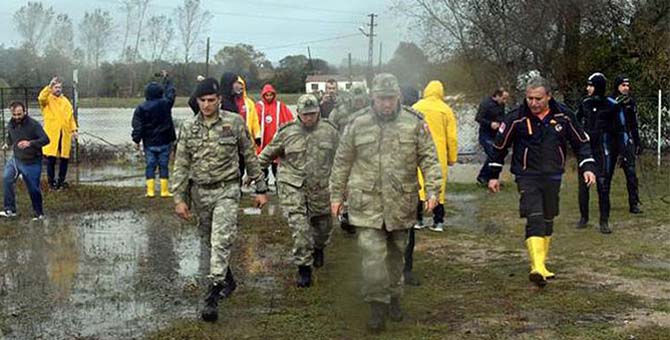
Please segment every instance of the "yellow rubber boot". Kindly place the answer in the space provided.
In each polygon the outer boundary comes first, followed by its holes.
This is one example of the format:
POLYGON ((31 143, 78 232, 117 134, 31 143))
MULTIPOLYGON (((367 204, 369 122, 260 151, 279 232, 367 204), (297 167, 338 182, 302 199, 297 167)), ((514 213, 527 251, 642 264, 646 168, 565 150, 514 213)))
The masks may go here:
POLYGON ((147 179, 146 182, 146 197, 151 198, 155 197, 155 180, 153 179, 147 179))
POLYGON ((551 240, 551 236, 545 236, 544 239, 544 254, 543 262, 545 265, 545 272, 542 274, 544 275, 546 279, 554 279, 555 277, 555 273, 549 271, 546 267, 546 259, 547 259, 550 247, 551 240))
POLYGON ((542 254, 544 251, 544 237, 533 236, 526 239, 526 244, 528 252, 530 264, 531 269, 529 275, 529 280, 534 283, 540 287, 544 287, 547 283, 544 275, 543 274, 546 269, 542 261, 542 254))
POLYGON ((171 197, 173 196, 169 191, 168 179, 160 179, 160 185, 161 189, 160 196, 163 197, 171 197))

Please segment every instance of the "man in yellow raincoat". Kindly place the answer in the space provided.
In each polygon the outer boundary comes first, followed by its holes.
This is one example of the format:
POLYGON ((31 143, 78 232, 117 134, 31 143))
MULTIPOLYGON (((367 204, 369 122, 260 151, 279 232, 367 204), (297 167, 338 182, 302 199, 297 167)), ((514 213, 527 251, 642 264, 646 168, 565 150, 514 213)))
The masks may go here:
POLYGON ((65 182, 71 150, 72 142, 72 137, 78 138, 78 128, 74 116, 72 104, 63 94, 63 83, 60 78, 54 77, 49 84, 42 89, 38 96, 38 100, 42 114, 44 118, 44 129, 50 141, 49 145, 44 146, 42 151, 47 160, 47 176, 50 189, 55 190, 63 189, 67 187, 67 183, 65 182), (55 170, 55 166, 58 159, 60 161, 59 168, 58 178, 56 181, 55 170))
MULTIPOLYGON (((444 208, 446 183, 447 179, 447 167, 456 163, 458 151, 457 140, 457 123, 453 111, 443 100, 444 94, 444 89, 443 85, 440 81, 434 80, 428 83, 424 90, 422 99, 412 106, 416 110, 422 114, 429 129, 437 150, 437 156, 441 166, 443 180, 439 200, 439 204, 433 211, 433 217, 434 223, 430 230, 443 232, 445 211, 444 208)), ((423 206, 422 202, 425 201, 425 193, 422 173, 419 171, 420 194, 421 206, 419 210, 423 211, 423 206)), ((417 223, 417 228, 421 228, 423 224, 422 219, 417 223)))

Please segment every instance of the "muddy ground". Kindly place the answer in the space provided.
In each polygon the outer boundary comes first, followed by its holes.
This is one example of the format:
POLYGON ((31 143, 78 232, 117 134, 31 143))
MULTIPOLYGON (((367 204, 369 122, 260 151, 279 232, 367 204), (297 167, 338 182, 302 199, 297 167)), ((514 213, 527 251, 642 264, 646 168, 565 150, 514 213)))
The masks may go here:
MULTIPOLYGON (((92 170, 88 180, 63 192, 45 192, 47 222, 30 222, 28 197, 20 184, 18 193, 20 216, 12 221, 0 220, 0 339, 347 339, 372 338, 364 331, 368 307, 359 300, 360 270, 355 240, 335 230, 330 248, 326 251, 326 266, 315 273, 315 286, 306 290, 294 289, 295 269, 290 260, 290 233, 275 200, 260 216, 242 216, 232 267, 240 285, 234 295, 220 306, 220 320, 215 324, 202 323, 198 318, 208 264, 197 227, 174 218, 170 199, 145 199, 138 183, 90 179, 98 177, 137 176, 130 170, 92 170)), ((667 339, 670 332, 670 173, 652 171, 651 159, 641 167, 643 215, 628 215, 622 173, 617 171, 613 194, 612 235, 603 236, 594 227, 580 231, 573 228, 578 216, 576 198, 577 183, 574 174, 567 174, 562 189, 561 211, 548 264, 558 277, 542 290, 527 282, 527 260, 523 244, 523 222, 518 218, 516 186, 510 181, 496 197, 471 184, 449 184, 446 231, 441 234, 422 229, 418 234, 415 268, 423 284, 406 288, 403 306, 408 314, 404 322, 388 324, 388 331, 378 338, 393 339, 667 339)), ((592 220, 597 220, 597 202, 591 202, 592 220)), ((242 206, 251 204, 247 194, 242 206)))

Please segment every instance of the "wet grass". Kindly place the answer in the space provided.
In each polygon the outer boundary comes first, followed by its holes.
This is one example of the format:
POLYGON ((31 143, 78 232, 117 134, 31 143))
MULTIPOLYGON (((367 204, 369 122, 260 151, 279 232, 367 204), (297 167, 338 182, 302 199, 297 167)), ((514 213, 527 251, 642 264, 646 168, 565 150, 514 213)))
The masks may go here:
MULTIPOLYGON (((233 296, 220 305, 220 320, 212 325, 198 320, 199 301, 205 286, 183 291, 194 301, 192 317, 174 321, 161 330, 145 335, 151 339, 473 339, 666 339, 670 329, 670 269, 670 240, 667 199, 670 178, 668 171, 657 172, 646 162, 641 168, 641 192, 644 215, 628 214, 623 173, 618 171, 613 185, 611 225, 615 233, 601 235, 592 221, 590 229, 578 230, 573 227, 578 217, 576 177, 573 170, 567 174, 562 188, 561 215, 557 218, 548 267, 558 275, 545 289, 538 289, 527 281, 527 261, 523 240, 523 221, 518 218, 518 196, 514 183, 508 181, 500 194, 492 195, 474 184, 449 184, 450 197, 447 204, 447 220, 452 222, 444 233, 418 232, 415 270, 422 282, 422 286, 406 288, 403 303, 407 316, 402 323, 388 323, 386 332, 374 338, 364 330, 369 307, 360 300, 360 268, 356 242, 336 229, 326 255, 326 266, 316 271, 314 287, 304 290, 294 288, 295 268, 290 261, 291 234, 281 214, 254 216, 241 216, 239 236, 232 263, 240 286, 233 296)), ((47 214, 64 214, 91 211, 135 210, 165 224, 173 224, 171 200, 144 200, 142 188, 113 188, 97 186, 75 186, 68 191, 44 194, 47 214)), ((17 222, 28 223, 29 200, 19 184, 19 210, 24 214, 17 222)), ((0 238, 11 238, 17 223, 0 220, 0 238)), ((597 198, 592 188, 591 219, 597 221, 597 198)), ((243 202, 244 207, 252 204, 247 195, 243 202)), ((0 315, 0 330, 6 316, 0 315)))
MULTIPOLYGON (((668 213, 668 204, 663 201, 668 187, 668 171, 659 173, 654 170, 641 174, 644 215, 628 215, 623 173, 618 170, 613 188, 612 235, 601 235, 594 226, 583 231, 573 228, 578 217, 576 175, 568 173, 562 189, 561 215, 557 218, 549 266, 559 276, 544 289, 537 289, 527 281, 527 260, 523 243, 523 221, 518 218, 518 197, 515 184, 510 181, 499 195, 491 195, 475 185, 450 183, 449 190, 454 197, 452 205, 447 205, 448 218, 458 221, 441 234, 422 231, 418 234, 415 268, 422 281, 422 286, 406 288, 403 303, 408 316, 402 323, 387 323, 387 331, 376 338, 391 339, 665 339, 670 331, 670 321, 653 322, 651 315, 670 312, 670 306, 668 213), (463 195, 474 196, 473 200, 458 201, 463 195)), ((294 269, 287 259, 264 274, 279 277, 281 285, 270 294, 249 287, 222 304, 220 319, 216 324, 206 324, 195 318, 177 321, 168 328, 147 336, 151 339, 348 339, 373 338, 364 331, 368 308, 359 298, 360 270, 355 240, 346 237, 336 229, 332 246, 328 248, 326 266, 318 271, 316 286, 303 291, 293 287, 294 269)), ((286 224, 280 219, 268 220, 246 217, 250 232, 261 234, 263 241, 290 250, 290 241, 286 224), (268 230, 283 230, 273 234, 268 230)), ((592 219, 597 221, 597 199, 593 188, 591 205, 592 219)))

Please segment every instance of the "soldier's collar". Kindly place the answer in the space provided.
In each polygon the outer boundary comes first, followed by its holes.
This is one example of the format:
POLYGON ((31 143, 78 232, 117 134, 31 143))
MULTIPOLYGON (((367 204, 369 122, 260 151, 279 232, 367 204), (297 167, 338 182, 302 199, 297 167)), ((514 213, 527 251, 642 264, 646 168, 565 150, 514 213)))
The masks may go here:
POLYGON ((392 114, 388 115, 386 115, 373 109, 374 110, 372 110, 377 118, 382 121, 390 121, 396 119, 402 109, 400 105, 398 105, 396 109, 392 114))
MULTIPOLYGON (((202 112, 199 112, 197 116, 196 122, 200 125, 207 127, 207 122, 202 112)), ((219 111, 217 116, 216 119, 214 119, 212 124, 209 126, 212 126, 220 122, 222 118, 221 117, 221 111, 219 111)))

